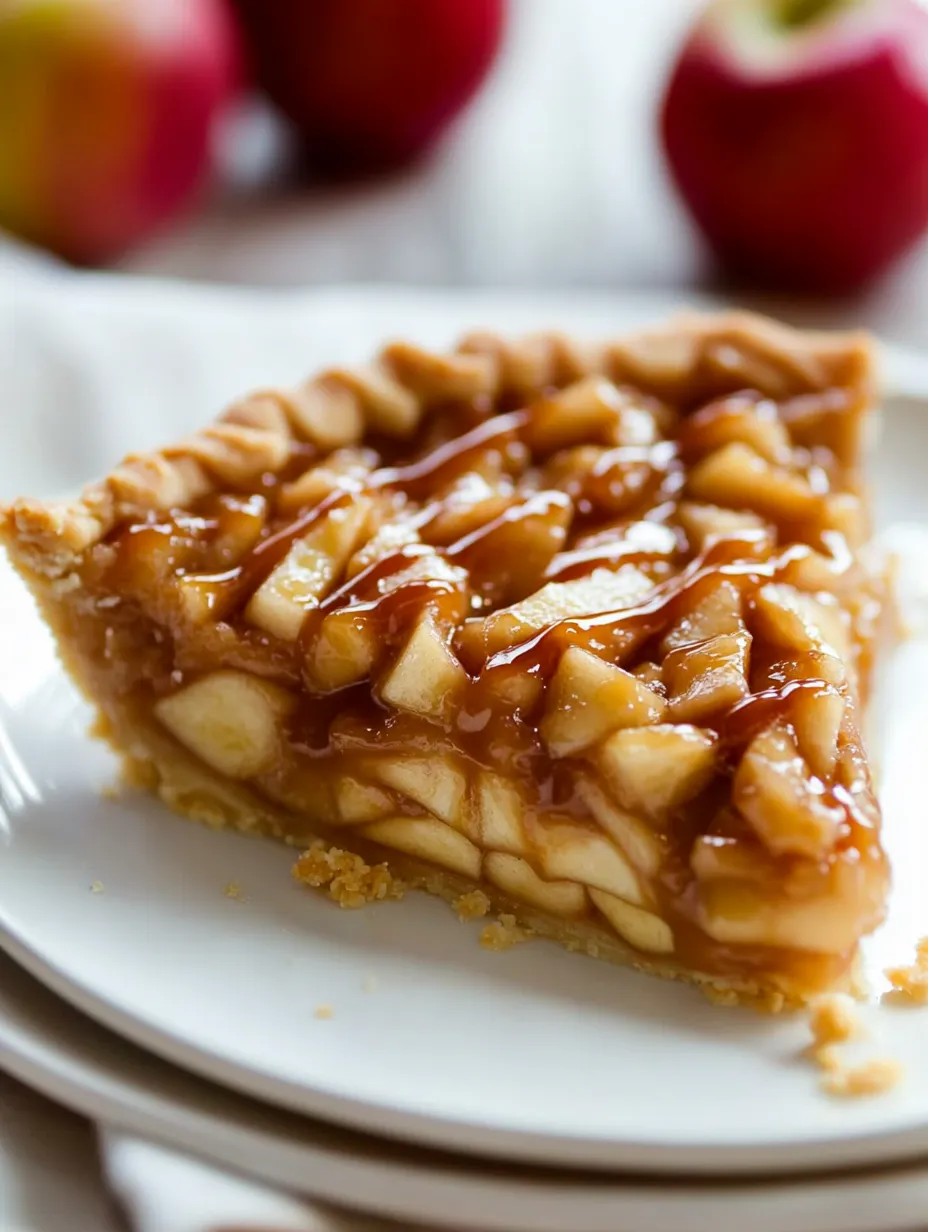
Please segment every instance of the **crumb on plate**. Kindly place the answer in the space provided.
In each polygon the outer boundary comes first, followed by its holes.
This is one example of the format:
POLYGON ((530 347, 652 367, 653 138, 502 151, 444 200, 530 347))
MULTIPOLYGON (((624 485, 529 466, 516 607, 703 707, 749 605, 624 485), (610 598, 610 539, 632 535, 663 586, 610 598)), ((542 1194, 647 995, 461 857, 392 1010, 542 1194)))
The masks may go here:
POLYGON ((826 1071, 821 1081, 821 1088, 828 1094, 839 1097, 858 1097, 885 1093, 895 1087, 900 1081, 904 1072, 900 1063, 891 1057, 876 1057, 855 1066, 844 1066, 835 1058, 828 1058, 832 1063, 825 1067, 826 1071))
POLYGON ((453 907, 462 922, 467 922, 484 917, 489 913, 491 905, 488 896, 482 891, 477 889, 464 894, 453 902, 453 907))
POLYGON ((328 887, 329 896, 343 908, 354 909, 376 901, 402 898, 404 890, 403 884, 393 876, 385 864, 371 866, 360 856, 335 847, 327 848, 322 842, 314 844, 298 858, 292 869, 293 877, 314 888, 328 887))
POLYGON ((237 901, 242 901, 244 897, 244 893, 242 885, 237 881, 233 880, 226 883, 224 890, 224 894, 226 898, 237 901))
POLYGON ((90 886, 91 893, 96 894, 103 894, 105 889, 103 882, 95 879, 90 886))
POLYGON ((809 1004, 809 1025, 812 1036, 812 1051, 820 1050, 838 1043, 842 1043, 859 1036, 863 1033, 863 1026, 855 1010, 853 1000, 845 994, 827 993, 816 998, 809 1004))
POLYGON ((327 1020, 334 1017, 334 1007, 330 1004, 321 1004, 315 1008, 314 1017, 321 1020, 327 1020))

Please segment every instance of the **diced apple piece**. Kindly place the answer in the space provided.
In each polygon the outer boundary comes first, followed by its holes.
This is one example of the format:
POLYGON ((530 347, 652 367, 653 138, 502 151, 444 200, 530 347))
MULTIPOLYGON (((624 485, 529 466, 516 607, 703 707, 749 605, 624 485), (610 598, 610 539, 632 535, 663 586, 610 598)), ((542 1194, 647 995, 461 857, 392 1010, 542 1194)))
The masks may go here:
POLYGON ((791 897, 778 894, 770 889, 743 882, 722 880, 699 885, 699 923, 711 937, 725 945, 759 945, 833 954, 846 954, 855 947, 861 935, 871 929, 881 919, 885 881, 884 875, 860 862, 841 859, 836 863, 821 893, 807 897, 791 897))
POLYGON ((814 692, 802 691, 795 697, 791 716, 799 751, 813 773, 826 782, 833 776, 837 759, 837 743, 845 708, 844 698, 833 688, 822 688, 814 692))
POLYGON ((770 463, 789 462, 791 447, 790 436, 783 424, 778 421, 776 403, 765 400, 752 403, 739 394, 710 403, 697 410, 683 420, 679 436, 679 444, 684 457, 695 457, 716 451, 733 442, 741 442, 770 463))
POLYGON ((522 598, 535 587, 552 560, 565 544, 573 510, 570 499, 560 491, 538 491, 509 507, 498 517, 451 545, 448 553, 470 573, 471 587, 494 606, 522 598))
POLYGON ((649 877, 655 875, 662 864, 668 844, 647 823, 617 807, 593 781, 581 776, 574 782, 577 794, 594 818, 619 846, 635 868, 649 877))
POLYGON ((662 697, 666 696, 666 691, 663 681, 661 668, 657 663, 646 661, 635 666, 632 670, 633 675, 662 697))
POLYGON ((487 689, 507 707, 524 712, 532 710, 538 702, 544 690, 544 681, 537 675, 507 665, 495 668, 484 675, 483 680, 487 689))
POLYGON ((227 568, 239 563, 255 546, 266 523, 268 510, 267 498, 257 493, 245 498, 224 497, 222 501, 216 536, 212 544, 212 554, 221 566, 227 568))
POLYGON ((717 739, 711 734, 689 725, 662 725, 621 730, 609 737, 598 750, 596 761, 609 789, 620 806, 634 815, 660 821, 704 789, 715 772, 717 739))
POLYGON ((827 684, 840 689, 847 681, 848 676, 846 664, 829 650, 824 649, 798 653, 788 658, 774 661, 764 673, 771 685, 781 685, 792 681, 821 680, 827 684))
POLYGON ((703 722, 710 717, 737 704, 749 692, 747 676, 751 636, 745 631, 720 635, 692 645, 682 646, 668 655, 664 661, 663 674, 667 686, 670 717, 679 722, 703 722))
POLYGON ((697 836, 690 855, 690 866, 699 881, 731 880, 744 882, 776 889, 778 881, 782 880, 768 850, 755 839, 710 834, 697 836))
POLYGON ((256 592, 246 607, 245 616, 251 623, 283 640, 296 641, 306 613, 324 598, 341 572, 364 531, 371 513, 372 501, 358 495, 351 504, 334 508, 324 515, 303 537, 292 544, 287 554, 256 592))
POLYGON ((523 823, 525 811, 525 802, 516 786, 508 780, 490 771, 482 770, 477 772, 473 791, 471 813, 467 825, 468 831, 481 848, 521 855, 526 853, 527 845, 523 823))
POLYGON ((375 563, 392 555, 400 549, 414 543, 420 542, 420 537, 417 530, 407 522, 400 520, 391 520, 383 523, 371 538, 352 555, 346 566, 346 577, 350 579, 375 563))
POLYGON ((532 406, 529 413, 530 417, 525 432, 526 442, 534 453, 546 454, 601 438, 607 442, 610 430, 616 427, 624 400, 615 386, 603 378, 594 376, 582 380, 532 406))
POLYGON ((378 821, 363 827, 359 833, 370 840, 444 867, 475 880, 479 879, 481 868, 481 855, 479 850, 465 835, 434 818, 396 817, 378 821))
POLYGON ((590 888, 590 897, 618 934, 635 949, 647 953, 670 954, 674 949, 673 933, 667 923, 651 912, 644 910, 608 893, 590 888))
POLYGON ((505 512, 517 499, 510 479, 494 483, 473 470, 461 476, 438 499, 439 509, 424 529, 425 536, 431 544, 449 544, 482 528, 505 512))
POLYGON ((742 757, 732 782, 732 802, 768 849, 776 854, 791 853, 818 859, 833 848, 845 813, 839 806, 827 804, 823 797, 823 784, 813 776, 807 763, 802 759, 791 731, 784 726, 776 726, 754 738, 742 757))
MULTIPOLYGON (((369 676, 382 649, 376 620, 371 610, 349 605, 326 614, 308 652, 305 670, 309 687, 316 691, 329 692, 363 680, 369 676)), ((423 549, 420 555, 410 558, 409 565, 380 580, 374 602, 416 583, 431 582, 438 583, 429 597, 430 607, 439 609, 439 619, 454 622, 460 619, 468 601, 466 588, 467 576, 464 570, 450 564, 431 549, 423 549)))
POLYGON ((760 589, 756 597, 755 619, 758 635, 775 644, 799 651, 830 649, 840 658, 847 659, 850 650, 848 633, 844 614, 836 601, 825 595, 815 597, 786 584, 770 583, 760 589))
POLYGON ((419 620, 399 657, 380 683, 379 692, 381 700, 390 706, 431 719, 440 719, 455 703, 455 699, 466 685, 469 677, 439 632, 431 614, 426 612, 419 620))
POLYGON ((621 391, 625 400, 621 409, 618 422, 613 430, 611 443, 616 446, 645 446, 655 444, 661 437, 661 426, 658 421, 658 417, 666 408, 655 407, 652 409, 637 405, 621 391))
POLYGON ((282 722, 296 704, 292 695, 274 684, 237 671, 221 670, 204 677, 157 702, 154 707, 154 715, 179 741, 214 769, 229 777, 240 779, 250 778, 272 768, 279 755, 282 722))
POLYGON ((419 757, 387 758, 371 762, 368 768, 371 774, 385 784, 416 802, 447 823, 460 827, 467 784, 466 776, 448 756, 436 755, 419 757))
POLYGON ((870 532, 865 508, 860 498, 853 493, 830 493, 823 498, 822 529, 836 531, 842 535, 848 547, 853 551, 857 551, 866 541, 870 532))
POLYGON ((549 819, 536 819, 530 825, 531 838, 535 846, 544 876, 550 880, 563 879, 601 888, 632 903, 642 903, 642 894, 636 873, 619 850, 605 835, 573 823, 553 821, 549 819))
POLYGON ((338 779, 335 788, 335 797, 339 818, 349 824, 371 822, 396 812, 396 805, 389 795, 376 785, 361 780, 350 775, 346 775, 338 779))
POLYGON ((851 558, 836 559, 808 547, 805 553, 789 561, 780 573, 780 581, 812 594, 823 593, 841 594, 847 590, 849 584, 855 584, 860 577, 860 568, 855 566, 851 558))
POLYGON ((185 622, 195 626, 220 619, 219 601, 223 589, 212 579, 191 574, 185 574, 173 580, 173 589, 181 606, 185 622))
POLYGON ((602 457, 611 452, 610 447, 585 444, 559 451, 546 460, 541 468, 542 483, 544 487, 562 490, 573 496, 582 488, 584 478, 592 472, 602 457))
POLYGON ((813 517, 819 510, 821 499, 802 476, 774 467, 747 445, 735 441, 703 459, 689 473, 687 491, 695 499, 733 508, 750 510, 760 515, 787 522, 813 517))
POLYGON ((769 533, 768 524, 759 516, 746 510, 725 509, 716 505, 694 502, 681 502, 678 511, 679 521, 693 549, 703 552, 709 540, 743 535, 746 529, 769 533))
POLYGON ((461 631, 462 643, 482 649, 490 655, 523 641, 559 621, 633 606, 654 589, 654 583, 644 574, 633 566, 625 566, 615 572, 597 568, 588 576, 561 583, 551 582, 529 597, 510 607, 499 610, 480 620, 467 623, 461 631))
POLYGON ((549 913, 560 916, 574 916, 582 913, 586 904, 586 892, 581 885, 568 881, 548 881, 540 877, 526 861, 514 855, 491 851, 484 859, 483 869, 485 877, 507 894, 549 913))
POLYGON ((665 655, 683 646, 721 635, 740 633, 744 627, 742 612, 743 603, 741 593, 731 581, 723 578, 671 627, 661 643, 661 654, 665 655))
POLYGON ((363 680, 369 676, 376 662, 378 647, 375 631, 365 614, 346 607, 325 615, 308 655, 304 668, 308 686, 312 691, 322 693, 332 692, 363 680))
POLYGON ((623 727, 637 727, 659 722, 666 707, 664 700, 631 674, 580 648, 570 647, 564 652, 549 688, 546 712, 539 729, 552 755, 558 757, 573 755, 598 742, 611 732, 623 727))

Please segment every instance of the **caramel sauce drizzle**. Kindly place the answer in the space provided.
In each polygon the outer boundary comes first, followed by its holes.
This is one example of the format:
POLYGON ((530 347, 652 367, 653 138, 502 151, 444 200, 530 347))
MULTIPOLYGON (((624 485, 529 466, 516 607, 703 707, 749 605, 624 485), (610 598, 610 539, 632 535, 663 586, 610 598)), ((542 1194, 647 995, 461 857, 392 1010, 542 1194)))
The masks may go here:
MULTIPOLYGON (((305 757, 336 759, 375 749, 407 751, 444 742, 461 757, 520 776, 538 810, 585 818, 587 809, 574 795, 574 764, 550 758, 537 731, 538 712, 500 704, 496 688, 505 677, 523 673, 542 681, 549 679, 567 645, 584 646, 615 662, 637 658, 722 577, 738 585, 748 606, 755 591, 813 554, 802 541, 771 548, 765 532, 743 531, 713 542, 691 560, 685 536, 672 522, 687 478, 681 457, 699 449, 697 417, 710 418, 703 407, 677 437, 650 445, 607 448, 567 495, 560 490, 515 491, 512 504, 489 522, 443 547, 419 542, 401 546, 340 585, 305 616, 294 655, 298 664, 307 660, 324 619, 343 610, 373 628, 380 648, 395 646, 427 609, 451 635, 465 617, 516 601, 547 582, 566 582, 600 569, 641 568, 656 584, 648 598, 633 606, 557 621, 520 644, 463 662, 471 677, 455 714, 443 726, 383 711, 368 682, 307 700, 295 713, 290 736, 292 747, 305 757), (462 571, 462 578, 417 579, 395 587, 390 583, 418 561, 435 554, 462 571), (526 522, 535 519, 551 529, 534 554, 518 552, 526 522), (621 527, 644 521, 671 532, 664 541, 622 536, 621 527), (610 542, 595 537, 614 525, 617 535, 610 542)), ((351 480, 281 526, 272 513, 276 480, 267 481, 258 497, 271 510, 255 542, 235 566, 195 576, 199 583, 215 589, 222 618, 234 626, 240 607, 301 538, 331 511, 347 506, 359 493, 422 503, 402 512, 406 523, 424 529, 441 508, 438 491, 490 459, 501 472, 529 474, 526 442, 532 411, 524 408, 488 416, 459 437, 442 442, 417 459, 372 470, 362 482, 351 480)), ((725 755, 733 759, 755 735, 779 721, 789 721, 795 705, 826 682, 813 678, 775 684, 749 695, 711 720, 725 755)), ((171 558, 179 576, 195 570, 196 558, 184 545, 222 533, 222 511, 205 510, 129 527, 127 537, 148 537, 148 547, 171 558)), ((660 874, 667 907, 680 919, 690 878, 685 830, 660 874)), ((815 410, 811 394, 778 407, 750 391, 731 395, 718 416, 734 416, 759 404, 800 428, 815 410)), ((838 574, 854 563, 842 535, 831 530, 819 536, 838 574)), ((828 792, 845 810, 853 837, 870 825, 847 790, 835 785, 828 792)), ((715 945, 713 966, 744 969, 751 955, 715 945)), ((710 821, 718 802, 711 792, 687 820, 695 834, 710 821)), ((694 928, 680 933, 680 954, 704 944, 694 928)), ((827 475, 810 464, 806 476, 827 490, 827 475)), ((809 529, 798 524, 778 528, 801 539, 809 529)), ((130 568, 131 547, 118 553, 117 568, 130 568)), ((845 411, 847 403, 834 398, 827 411, 845 411)), ((753 956, 760 967, 770 960, 760 949, 753 956)))

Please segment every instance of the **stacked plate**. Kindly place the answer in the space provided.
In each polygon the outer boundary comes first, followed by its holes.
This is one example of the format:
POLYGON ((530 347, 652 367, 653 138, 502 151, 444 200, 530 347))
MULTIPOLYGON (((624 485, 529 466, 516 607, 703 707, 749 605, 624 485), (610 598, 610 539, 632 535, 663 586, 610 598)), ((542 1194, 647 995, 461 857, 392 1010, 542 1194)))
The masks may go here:
MULTIPOLYGON (((616 970, 538 942, 496 955, 478 947, 475 925, 462 925, 442 904, 417 897, 352 913, 298 887, 289 878, 290 853, 240 836, 209 833, 143 799, 104 797, 115 772, 110 756, 85 735, 89 714, 64 677, 30 600, 4 564, 0 570, 0 943, 0 1066, 80 1112, 344 1206, 427 1225, 520 1232, 671 1232, 750 1225, 758 1232, 873 1232, 919 1227, 928 1203, 928 1062, 924 1013, 879 1005, 885 964, 905 960, 928 927, 925 733, 928 729, 928 623, 924 623, 928 497, 919 461, 928 451, 928 407, 914 395, 889 402, 875 471, 882 533, 902 554, 901 585, 912 635, 887 668, 879 721, 886 836, 896 875, 890 920, 866 947, 873 1002, 862 1010, 871 1038, 861 1047, 903 1062, 906 1081, 878 1098, 835 1102, 819 1092, 816 1070, 801 1056, 808 1037, 802 1020, 715 1008, 690 989, 616 970)), ((474 320, 473 305, 456 306, 441 322, 449 334, 474 320)), ((368 312, 369 346, 399 325, 368 312)), ((572 312, 536 309, 572 328, 572 312)), ((500 305, 478 320, 507 326, 500 305)))

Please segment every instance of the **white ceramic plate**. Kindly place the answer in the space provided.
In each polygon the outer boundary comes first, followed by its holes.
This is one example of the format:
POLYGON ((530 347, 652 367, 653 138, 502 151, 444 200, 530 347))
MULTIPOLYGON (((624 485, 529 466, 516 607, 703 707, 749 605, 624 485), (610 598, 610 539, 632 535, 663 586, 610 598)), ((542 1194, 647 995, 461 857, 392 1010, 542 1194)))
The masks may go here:
MULTIPOLYGON (((897 1158, 928 1148, 928 1061, 922 1048, 925 1020, 919 1013, 873 1013, 878 1045, 908 1064, 908 1081, 879 1100, 835 1103, 820 1097, 812 1070, 796 1058, 804 1041, 803 1024, 717 1010, 687 988, 651 980, 534 943, 503 955, 488 954, 442 904, 419 898, 348 914, 290 882, 290 854, 270 844, 200 830, 146 801, 105 802, 99 792, 113 774, 109 756, 83 736, 88 715, 57 667, 49 640, 19 584, 0 572, 0 939, 9 952, 58 992, 108 1025, 178 1063, 262 1098, 357 1127, 483 1154, 564 1164, 674 1171, 782 1170, 897 1158), (222 891, 229 880, 242 883, 245 900, 229 900, 222 891), (330 1021, 313 1017, 320 1003, 335 1007, 330 1021)), ((915 640, 902 649, 888 683, 891 697, 882 729, 887 838, 898 868, 891 921, 868 949, 877 991, 882 964, 907 957, 915 937, 928 931, 928 906, 923 905, 925 759, 921 734, 928 719, 928 647, 915 640)), ((554 318, 567 328, 587 326, 591 317, 549 304, 515 314, 501 302, 427 299, 368 305, 354 340, 360 354, 384 334, 410 331, 436 340, 477 319, 515 329, 554 318)), ((890 409, 877 475, 883 522, 909 521, 911 551, 922 550, 920 523, 928 523, 928 493, 920 463, 928 446, 925 404, 898 400, 890 409)), ((201 302, 195 312, 162 313, 159 371, 171 373, 165 338, 188 340, 219 320, 201 302)), ((122 320, 139 325, 129 296, 120 317, 106 298, 111 349, 122 320)), ((344 303, 318 315, 322 333, 351 316, 344 303)), ((290 347, 312 334, 312 315, 304 312, 290 347)), ((598 322, 630 316, 599 306, 598 322)))
POLYGON ((470 1232, 624 1232, 717 1232, 724 1228, 749 1228, 760 1232, 912 1232, 923 1227, 928 1198, 928 1170, 924 1166, 793 1181, 733 1184, 645 1182, 544 1169, 483 1165, 438 1152, 394 1145, 270 1108, 183 1073, 114 1036, 66 1006, 6 958, 0 956, 0 1067, 60 1102, 111 1127, 137 1135, 341 1207, 432 1227, 466 1228, 470 1232))

